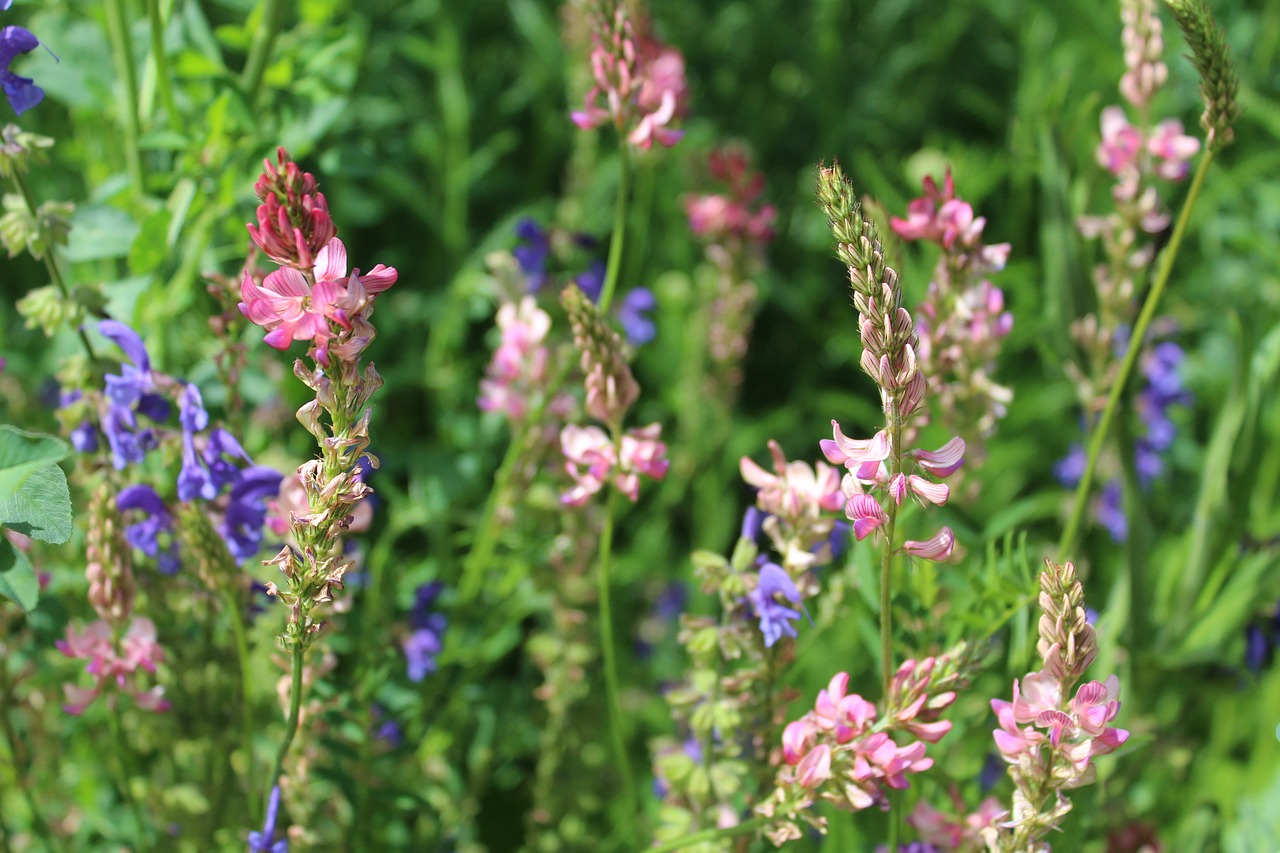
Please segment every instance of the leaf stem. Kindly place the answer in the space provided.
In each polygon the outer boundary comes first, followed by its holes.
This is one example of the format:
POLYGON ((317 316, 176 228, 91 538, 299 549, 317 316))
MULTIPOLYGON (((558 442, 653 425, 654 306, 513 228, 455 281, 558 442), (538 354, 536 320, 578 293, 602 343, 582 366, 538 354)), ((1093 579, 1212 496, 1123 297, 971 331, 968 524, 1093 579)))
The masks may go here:
POLYGON ((159 0, 147 0, 147 7, 150 31, 151 49, 152 57, 155 67, 157 89, 169 128, 176 132, 182 132, 182 122, 177 110, 173 95, 170 66, 164 43, 164 20, 159 0))
POLYGON ((277 37, 281 29, 285 4, 282 0, 266 0, 261 24, 255 33, 248 58, 240 80, 245 97, 251 108, 255 103, 260 93, 267 65, 277 37))
POLYGON ((278 783, 285 760, 297 731, 303 690, 303 672, 305 657, 305 650, 301 642, 295 641, 291 657, 291 668, 290 709, 286 724, 285 736, 279 747, 271 774, 267 779, 266 796, 264 803, 264 813, 272 790, 278 783))
POLYGON ((1057 551, 1060 559, 1074 547, 1080 529, 1096 469, 1106 437, 1116 414, 1126 383, 1136 363, 1146 334, 1171 275, 1172 268, 1190 219, 1190 213, 1199 195, 1214 155, 1207 149, 1200 162, 1180 212, 1168 245, 1161 254, 1157 272, 1130 337, 1127 349, 1119 371, 1110 389, 1104 409, 1090 439, 1085 469, 1077 486, 1072 511, 1059 542, 1057 551))

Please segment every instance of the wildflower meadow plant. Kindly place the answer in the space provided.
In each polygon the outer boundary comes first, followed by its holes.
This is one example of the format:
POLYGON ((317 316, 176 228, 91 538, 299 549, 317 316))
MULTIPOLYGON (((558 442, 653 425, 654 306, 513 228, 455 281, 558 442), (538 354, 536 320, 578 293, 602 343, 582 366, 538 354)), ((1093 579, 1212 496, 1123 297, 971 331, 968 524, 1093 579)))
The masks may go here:
POLYGON ((1272 849, 1277 772, 1280 355, 1274 240, 1274 31, 1264 13, 1222 0, 1222 28, 1202 0, 1117 0, 1110 20, 1085 3, 960 5, 859 15, 835 3, 781 11, 767 4, 567 0, 562 4, 161 3, 0 3, 0 82, 12 113, 0 131, 0 265, 0 478, 0 852, 417 850, 729 852, 760 848, 938 853, 1272 849), (1239 79, 1224 34, 1243 34, 1239 79), (831 274, 831 239, 849 290, 831 274))

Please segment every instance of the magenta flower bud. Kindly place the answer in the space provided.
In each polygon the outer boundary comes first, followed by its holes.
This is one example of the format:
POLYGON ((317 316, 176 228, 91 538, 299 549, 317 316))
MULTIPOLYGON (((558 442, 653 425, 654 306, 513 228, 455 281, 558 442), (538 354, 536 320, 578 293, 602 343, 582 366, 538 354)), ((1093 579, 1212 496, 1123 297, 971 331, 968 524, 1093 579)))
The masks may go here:
POLYGON ((954 546, 954 536, 950 527, 943 527, 940 531, 928 540, 922 541, 909 540, 903 543, 902 549, 909 554, 936 562, 944 561, 949 558, 954 546))

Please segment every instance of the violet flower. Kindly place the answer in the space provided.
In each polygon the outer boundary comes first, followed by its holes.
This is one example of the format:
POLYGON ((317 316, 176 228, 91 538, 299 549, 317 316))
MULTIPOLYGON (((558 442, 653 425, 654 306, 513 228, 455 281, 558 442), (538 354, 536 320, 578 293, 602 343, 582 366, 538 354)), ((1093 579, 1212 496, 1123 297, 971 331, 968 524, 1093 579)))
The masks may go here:
POLYGON ((219 531, 223 536, 229 551, 240 566, 257 554, 261 547, 262 531, 266 520, 267 502, 278 494, 283 475, 273 469, 262 466, 252 466, 236 472, 237 478, 230 492, 230 498, 219 531))
POLYGON ((109 408, 101 423, 111 451, 113 466, 120 471, 129 464, 141 462, 147 451, 158 445, 151 429, 139 429, 136 414, 142 414, 156 422, 167 419, 170 409, 168 401, 158 394, 145 345, 137 333, 124 324, 113 320, 103 320, 98 325, 99 332, 118 346, 129 360, 121 366, 121 374, 109 374, 105 376, 105 393, 109 408))
POLYGON ((548 266, 551 250, 548 232, 543 229, 532 218, 523 218, 516 224, 516 233, 519 243, 512 251, 526 279, 528 292, 536 293, 545 285, 548 277, 548 266))
POLYGON ((771 647, 783 636, 796 637, 797 633, 792 623, 800 618, 800 613, 777 602, 774 597, 779 592, 792 603, 800 603, 802 599, 800 592, 784 569, 774 563, 764 563, 759 572, 759 581, 748 597, 760 621, 760 628, 765 640, 766 647, 771 647))
POLYGON ((443 586, 440 582, 431 582, 417 587, 415 604, 410 616, 410 624, 413 629, 401 644, 408 664, 408 676, 411 681, 418 682, 437 670, 436 657, 442 649, 442 635, 447 626, 447 620, 443 614, 430 611, 443 586))
POLYGON ((167 575, 175 575, 180 567, 177 542, 171 538, 166 546, 161 547, 160 540, 161 534, 172 537, 174 518, 154 488, 146 484, 137 484, 121 490, 116 500, 117 509, 122 513, 132 510, 138 510, 145 514, 143 520, 126 527, 124 533, 126 541, 132 546, 150 557, 157 559, 159 571, 167 575))
POLYGON ((656 327, 653 321, 646 315, 654 310, 657 305, 656 299, 651 291, 646 288, 640 287, 628 292, 618 305, 617 315, 630 343, 637 346, 653 340, 656 335, 656 327))
POLYGON ((272 788, 262 832, 250 831, 248 835, 249 853, 288 853, 288 844, 286 839, 273 842, 280 798, 280 790, 278 784, 272 788))
MULTIPOLYGON (((41 42, 29 31, 19 26, 7 26, 0 30, 0 84, 11 106, 18 115, 40 103, 44 97, 44 90, 35 84, 32 79, 19 76, 10 70, 9 66, 18 55, 28 53, 36 48, 41 42)), ((3 8, 8 8, 8 2, 3 8)))
POLYGON ((587 270, 577 276, 574 280, 580 290, 593 302, 598 302, 603 290, 604 279, 606 274, 606 265, 600 261, 593 261, 587 270))

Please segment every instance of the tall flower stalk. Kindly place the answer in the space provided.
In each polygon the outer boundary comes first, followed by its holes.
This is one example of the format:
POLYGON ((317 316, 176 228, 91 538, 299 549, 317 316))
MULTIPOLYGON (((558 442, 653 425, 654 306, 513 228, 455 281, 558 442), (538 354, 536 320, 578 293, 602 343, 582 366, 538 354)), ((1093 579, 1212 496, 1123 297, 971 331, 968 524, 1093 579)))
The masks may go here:
POLYGON ((298 420, 317 439, 319 455, 298 467, 297 476, 306 497, 306 513, 291 513, 290 540, 268 564, 278 566, 284 581, 268 584, 268 592, 288 605, 288 620, 280 639, 281 647, 290 655, 291 676, 287 725, 267 786, 276 786, 298 726, 306 655, 324 627, 321 611, 343 585, 343 575, 351 565, 342 548, 343 535, 353 520, 353 510, 372 491, 364 482, 363 461, 376 468, 378 460, 369 453, 370 399, 383 382, 372 364, 361 366, 361 356, 377 333, 370 320, 377 294, 396 283, 397 270, 378 265, 362 276, 357 270, 348 275, 346 253, 313 175, 302 172, 281 147, 275 166, 268 160, 254 189, 262 203, 249 230, 256 245, 282 268, 268 274, 260 284, 248 270, 242 279, 240 308, 251 321, 268 331, 264 342, 283 351, 295 340, 308 341, 309 364, 297 358, 293 372, 316 396, 297 411, 298 420))
POLYGON ((1127 381, 1133 370, 1169 279, 1190 219, 1190 213, 1200 193, 1215 155, 1234 140, 1233 123, 1241 111, 1237 100, 1238 81, 1225 39, 1205 3, 1200 0, 1166 0, 1191 49, 1191 59, 1199 74, 1205 109, 1201 117, 1201 125, 1206 135, 1205 147, 1167 245, 1161 253, 1153 281, 1129 337, 1130 343, 1113 380, 1090 438, 1085 466, 1076 489, 1072 510, 1058 545, 1059 553, 1068 553, 1076 541, 1087 504, 1094 475, 1110 426, 1116 415, 1127 381))
POLYGON ((837 241, 837 255, 847 266, 863 347, 860 365, 878 386, 885 424, 870 440, 849 439, 833 419, 834 438, 820 443, 827 459, 848 469, 843 481, 847 514, 859 542, 874 533, 881 545, 880 610, 882 673, 886 695, 893 677, 892 568, 897 553, 942 562, 950 556, 955 541, 950 527, 943 527, 928 539, 897 541, 900 510, 905 498, 913 497, 922 503, 946 504, 950 488, 923 475, 946 478, 964 463, 965 442, 957 436, 933 452, 905 448, 904 433, 925 402, 927 383, 916 358, 919 345, 910 313, 902 307, 903 295, 897 272, 888 266, 874 224, 864 218, 852 187, 837 164, 819 171, 817 197, 837 241))
POLYGON ((588 415, 605 425, 605 430, 592 426, 566 425, 561 434, 561 444, 573 487, 561 497, 568 506, 582 506, 603 489, 609 490, 597 558, 597 578, 600 636, 609 713, 611 737, 630 815, 638 814, 638 801, 625 742, 617 673, 617 659, 612 621, 610 573, 612 563, 614 527, 620 496, 637 501, 641 474, 659 480, 667 473, 666 446, 659 440, 661 427, 657 422, 642 428, 623 429, 624 419, 639 395, 639 388, 628 366, 622 338, 610 327, 600 310, 575 284, 567 286, 560 297, 567 312, 585 376, 585 408, 588 415))

